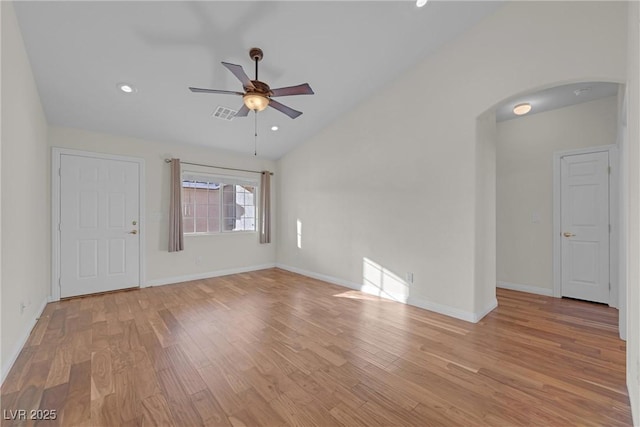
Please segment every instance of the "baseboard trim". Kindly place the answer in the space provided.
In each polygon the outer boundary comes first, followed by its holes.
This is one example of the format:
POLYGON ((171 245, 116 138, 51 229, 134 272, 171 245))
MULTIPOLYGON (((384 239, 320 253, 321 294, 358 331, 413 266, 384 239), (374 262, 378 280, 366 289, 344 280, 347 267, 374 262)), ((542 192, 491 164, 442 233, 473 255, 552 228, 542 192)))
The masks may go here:
POLYGON ((481 312, 476 313, 463 310, 453 307, 413 297, 409 297, 406 303, 426 310, 431 311, 451 317, 466 321, 472 323, 478 323, 484 316, 497 307, 497 301, 495 301, 495 305, 493 305, 481 312))
POLYGON ((365 285, 352 282, 339 278, 283 264, 277 263, 275 267, 288 271, 330 283, 359 291, 413 306, 469 322, 476 323, 492 310, 497 307, 497 299, 492 305, 482 312, 476 313, 466 311, 453 307, 410 296, 408 298, 402 295, 397 295, 386 293, 381 295, 376 292, 373 292, 365 285))
POLYGON ((498 288, 502 288, 512 290, 529 293, 547 296, 553 297, 553 289, 539 287, 537 286, 518 284, 509 282, 497 281, 496 285, 498 288))
POLYGON ((267 269, 276 267, 276 263, 268 263, 259 265, 220 270, 202 273, 164 278, 160 279, 148 280, 143 287, 160 286, 173 284, 190 281, 223 276, 242 273, 267 269))
POLYGON ((0 381, 0 385, 3 383, 25 345, 38 319, 42 314, 46 306, 50 301, 50 297, 46 297, 43 301, 30 322, 28 322, 31 326, 25 329, 20 339, 16 344, 11 354, 10 358, 2 363, 2 368, 0 381))
POLYGON ((494 298, 487 307, 483 310, 479 312, 475 313, 475 317, 473 323, 477 323, 478 322, 496 308, 498 307, 498 302, 496 298, 494 298))
POLYGON ((640 409, 640 399, 636 392, 639 392, 638 387, 635 388, 632 386, 633 382, 632 374, 628 372, 627 375, 627 387, 630 404, 631 409, 632 421, 633 426, 640 426, 640 409))
POLYGON ((291 266, 283 264, 277 263, 275 267, 298 274, 320 280, 325 281, 337 285, 360 291, 362 286, 362 285, 331 276, 323 274, 301 269, 291 266))

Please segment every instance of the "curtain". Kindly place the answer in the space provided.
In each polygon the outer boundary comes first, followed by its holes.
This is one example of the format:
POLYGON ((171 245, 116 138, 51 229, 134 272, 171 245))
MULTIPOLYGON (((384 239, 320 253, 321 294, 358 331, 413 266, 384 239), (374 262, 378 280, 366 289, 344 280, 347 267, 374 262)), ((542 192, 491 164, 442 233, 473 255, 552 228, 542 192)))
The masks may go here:
POLYGON ((181 198, 182 190, 182 182, 180 166, 180 160, 173 158, 171 161, 171 176, 170 199, 169 226, 169 243, 168 252, 176 252, 184 250, 182 210, 182 202, 181 198))
POLYGON ((260 243, 271 243, 271 216, 270 201, 271 197, 270 190, 270 181, 271 173, 268 171, 262 171, 261 174, 259 208, 259 225, 260 243))

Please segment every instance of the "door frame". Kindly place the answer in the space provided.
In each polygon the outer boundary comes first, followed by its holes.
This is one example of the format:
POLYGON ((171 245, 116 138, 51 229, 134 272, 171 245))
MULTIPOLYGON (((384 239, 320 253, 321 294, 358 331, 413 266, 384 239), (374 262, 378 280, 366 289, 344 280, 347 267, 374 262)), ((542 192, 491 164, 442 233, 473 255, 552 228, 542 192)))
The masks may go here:
POLYGON ((60 301, 60 232, 59 228, 61 203, 60 172, 62 155, 68 155, 109 160, 125 161, 138 164, 139 206, 139 252, 138 256, 139 262, 139 287, 144 287, 146 262, 145 257, 145 174, 145 164, 144 159, 140 158, 115 155, 56 147, 52 147, 51 168, 51 280, 51 301, 60 301))
POLYGON ((609 221, 611 226, 609 250, 609 279, 611 286, 609 294, 609 306, 617 308, 620 306, 618 271, 619 257, 619 183, 620 175, 617 145, 606 145, 579 149, 558 151, 553 154, 553 272, 553 297, 562 298, 562 279, 561 222, 561 158, 565 156, 603 152, 609 152, 609 164, 611 169, 609 177, 609 221))

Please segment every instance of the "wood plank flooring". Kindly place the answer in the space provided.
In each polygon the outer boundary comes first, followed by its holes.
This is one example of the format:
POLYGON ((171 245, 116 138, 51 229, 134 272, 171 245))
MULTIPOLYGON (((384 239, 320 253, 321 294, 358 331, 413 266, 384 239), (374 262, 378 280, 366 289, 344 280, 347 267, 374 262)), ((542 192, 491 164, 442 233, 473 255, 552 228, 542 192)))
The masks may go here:
POLYGON ((210 426, 565 426, 620 426, 632 424, 625 382, 625 343, 617 338, 617 311, 597 304, 498 290, 499 307, 475 325, 276 269, 63 301, 49 304, 1 389, 2 425, 34 425, 34 420, 6 420, 18 410, 56 410, 57 419, 36 425, 101 426, 205 425, 210 426))

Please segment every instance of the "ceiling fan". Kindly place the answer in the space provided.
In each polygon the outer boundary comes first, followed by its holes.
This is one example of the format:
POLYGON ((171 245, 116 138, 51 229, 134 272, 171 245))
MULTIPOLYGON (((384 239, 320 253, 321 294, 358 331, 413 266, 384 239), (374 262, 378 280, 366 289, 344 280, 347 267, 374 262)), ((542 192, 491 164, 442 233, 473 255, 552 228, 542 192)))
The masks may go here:
POLYGON ((201 93, 214 93, 239 95, 243 97, 244 104, 236 114, 235 117, 246 117, 250 110, 257 111, 263 111, 268 105, 294 119, 303 113, 293 109, 273 99, 275 97, 297 95, 310 95, 315 94, 307 82, 296 86, 283 87, 275 89, 271 89, 268 84, 258 80, 258 62, 262 60, 263 56, 263 51, 259 48, 250 48, 249 55, 255 62, 255 79, 251 80, 241 66, 225 62, 221 63, 238 78, 243 86, 244 92, 188 87, 192 92, 201 93))

